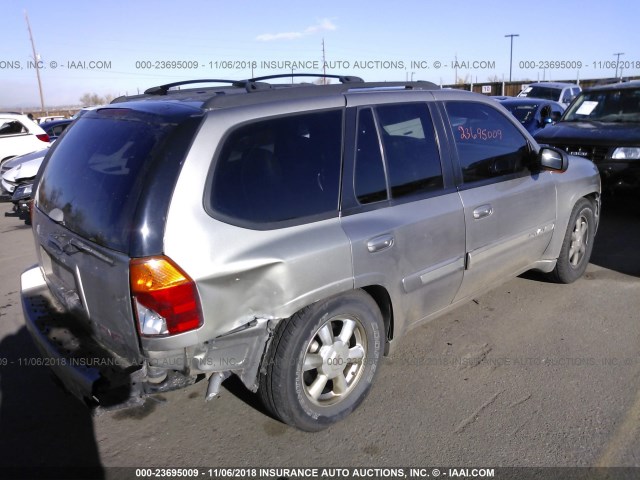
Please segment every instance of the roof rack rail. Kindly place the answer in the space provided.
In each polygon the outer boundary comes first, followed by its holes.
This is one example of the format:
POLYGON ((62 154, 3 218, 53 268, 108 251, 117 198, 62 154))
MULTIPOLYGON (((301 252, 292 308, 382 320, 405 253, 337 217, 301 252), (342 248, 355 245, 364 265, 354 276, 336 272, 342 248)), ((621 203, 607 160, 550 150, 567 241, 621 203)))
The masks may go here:
POLYGON ((288 74, 277 74, 271 75, 252 78, 247 80, 247 82, 258 82, 266 80, 281 78, 304 77, 309 77, 332 78, 338 79, 342 84, 349 83, 364 83, 364 80, 362 78, 355 76, 349 76, 329 74, 305 73, 292 73, 288 74))
POLYGON ((198 80, 188 80, 170 83, 158 86, 148 88, 144 93, 150 95, 166 95, 170 88, 185 85, 201 83, 223 83, 230 84, 233 86, 244 86, 246 82, 244 81, 233 80, 223 79, 200 79, 198 80))
POLYGON ((222 83, 229 84, 234 87, 241 87, 245 88, 247 92, 270 89, 271 85, 262 81, 267 80, 280 78, 303 77, 337 78, 342 84, 351 83, 363 83, 364 79, 354 76, 347 76, 327 74, 299 73, 294 73, 290 74, 278 74, 252 78, 244 80, 212 79, 186 80, 148 88, 144 93, 148 95, 167 95, 169 90, 174 87, 203 83, 222 83))

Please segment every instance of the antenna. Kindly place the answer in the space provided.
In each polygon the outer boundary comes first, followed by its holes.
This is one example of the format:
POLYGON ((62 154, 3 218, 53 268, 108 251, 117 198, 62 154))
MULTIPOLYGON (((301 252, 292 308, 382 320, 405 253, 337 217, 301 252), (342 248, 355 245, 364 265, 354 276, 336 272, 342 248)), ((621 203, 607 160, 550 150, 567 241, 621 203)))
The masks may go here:
POLYGON ((41 105, 41 109, 44 114, 45 108, 44 104, 43 93, 40 75, 39 68, 39 59, 36 53, 36 49, 33 38, 28 16, 26 9, 24 12, 31 43, 37 78, 41 105))

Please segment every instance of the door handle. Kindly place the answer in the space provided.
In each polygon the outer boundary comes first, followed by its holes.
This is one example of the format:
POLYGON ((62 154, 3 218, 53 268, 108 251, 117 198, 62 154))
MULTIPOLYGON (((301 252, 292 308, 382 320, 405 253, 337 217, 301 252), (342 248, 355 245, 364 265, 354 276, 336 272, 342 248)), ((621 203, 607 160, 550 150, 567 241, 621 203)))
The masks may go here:
POLYGON ((491 205, 488 204, 480 206, 473 210, 473 218, 476 219, 480 219, 489 216, 493 213, 493 209, 491 205))
POLYGON ((383 235, 370 239, 367 243, 367 248, 370 253, 378 252, 384 250, 393 246, 394 242, 394 237, 388 234, 387 235, 383 235))

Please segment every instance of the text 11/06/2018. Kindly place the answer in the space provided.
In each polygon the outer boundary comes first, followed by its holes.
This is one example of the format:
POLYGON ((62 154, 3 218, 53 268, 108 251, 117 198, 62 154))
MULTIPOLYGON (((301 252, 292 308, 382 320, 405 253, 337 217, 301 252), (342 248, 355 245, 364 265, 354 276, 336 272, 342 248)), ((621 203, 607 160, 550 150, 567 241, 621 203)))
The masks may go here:
POLYGON ((560 70, 564 69, 575 70, 588 67, 596 69, 620 69, 627 70, 640 68, 640 60, 634 61, 629 60, 621 61, 612 60, 600 61, 586 62, 575 60, 526 60, 517 62, 520 69, 556 69, 560 70))

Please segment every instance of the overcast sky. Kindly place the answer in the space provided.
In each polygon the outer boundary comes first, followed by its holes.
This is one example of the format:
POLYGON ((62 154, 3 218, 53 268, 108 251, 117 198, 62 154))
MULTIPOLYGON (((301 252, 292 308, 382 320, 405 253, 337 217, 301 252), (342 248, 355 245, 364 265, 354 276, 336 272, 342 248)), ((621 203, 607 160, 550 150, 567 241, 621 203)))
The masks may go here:
POLYGON ((192 0, 182 2, 155 0, 97 2, 68 0, 54 4, 36 0, 4 2, 0 19, 0 109, 21 109, 40 105, 32 49, 24 16, 27 10, 41 68, 45 106, 77 105, 82 94, 133 94, 155 85, 193 78, 240 78, 291 72, 323 72, 322 40, 329 73, 358 75, 368 81, 420 80, 454 84, 456 77, 482 83, 495 78, 509 80, 510 34, 514 34, 512 76, 517 81, 599 78, 615 76, 615 53, 619 53, 623 75, 640 75, 640 3, 611 0, 596 7, 579 0, 518 2, 493 0, 445 2, 410 0, 394 2, 320 0, 313 2, 227 2, 192 0))

